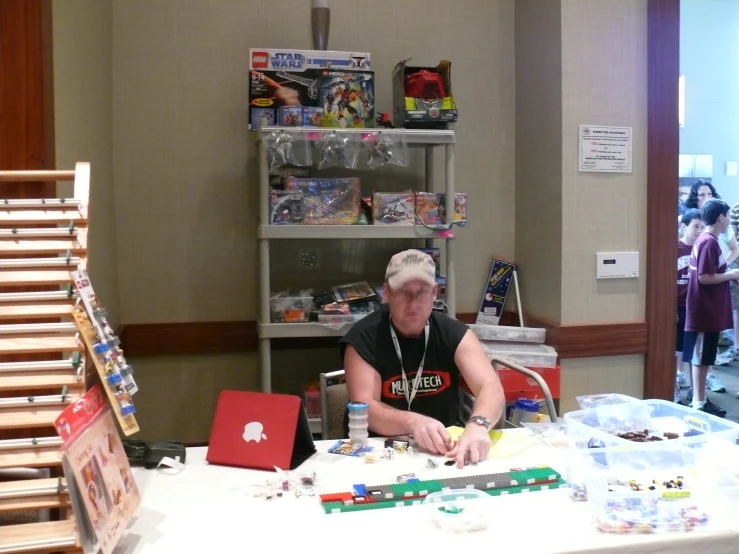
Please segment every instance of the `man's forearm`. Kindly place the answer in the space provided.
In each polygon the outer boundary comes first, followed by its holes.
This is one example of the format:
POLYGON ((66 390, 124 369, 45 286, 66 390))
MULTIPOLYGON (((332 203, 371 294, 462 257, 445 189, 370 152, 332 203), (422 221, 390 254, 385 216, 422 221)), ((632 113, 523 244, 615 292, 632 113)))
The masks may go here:
POLYGON ((492 382, 488 384, 484 384, 476 397, 471 416, 483 416, 489 419, 493 424, 497 423, 502 415, 505 401, 501 388, 492 382))
POLYGON ((379 435, 388 436, 394 436, 410 434, 412 431, 411 421, 413 416, 412 412, 405 410, 399 410, 391 407, 379 401, 374 400, 370 402, 368 416, 368 420, 370 430, 379 435))

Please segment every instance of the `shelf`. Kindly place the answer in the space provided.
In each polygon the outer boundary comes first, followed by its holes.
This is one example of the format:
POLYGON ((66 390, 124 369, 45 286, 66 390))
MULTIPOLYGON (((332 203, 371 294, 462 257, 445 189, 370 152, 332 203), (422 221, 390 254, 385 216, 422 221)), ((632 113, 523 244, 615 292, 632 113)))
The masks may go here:
POLYGON ((46 468, 61 465, 60 444, 50 444, 48 445, 38 445, 34 446, 28 445, 12 449, 0 449, 0 469, 16 468, 20 467, 41 468, 46 468))
POLYGON ((0 483, 0 512, 23 510, 35 510, 55 508, 70 508, 70 501, 65 478, 60 482, 55 477, 45 479, 33 479, 0 483))
POLYGON ((316 135, 316 140, 319 140, 320 135, 335 132, 346 134, 364 134, 385 132, 405 135, 407 144, 412 145, 426 145, 430 146, 437 145, 451 144, 455 143, 455 134, 453 130, 425 130, 403 129, 368 128, 352 129, 326 128, 310 127, 264 127, 261 132, 268 133, 277 131, 296 132, 303 132, 316 135))
POLYGON ((261 324, 258 325, 258 333, 260 338, 264 339, 293 338, 335 337, 341 337, 350 329, 353 324, 348 323, 338 329, 317 323, 273 323, 261 324))
POLYGON ((410 239, 453 238, 453 234, 448 231, 434 231, 419 225, 258 225, 258 239, 327 239, 338 240, 343 239, 350 240, 373 239, 410 239))
POLYGON ((15 372, 0 372, 0 392, 16 391, 21 390, 46 390, 50 389, 59 391, 65 386, 72 390, 84 389, 84 380, 76 375, 76 371, 71 370, 62 370, 30 373, 21 371, 15 372))
POLYGON ((71 317, 72 313, 72 302, 68 300, 63 303, 14 304, 6 305, 0 305, 0 320, 33 319, 42 319, 71 317))
POLYGON ((6 430, 53 427, 56 420, 68 405, 79 399, 79 394, 69 395, 70 402, 66 404, 33 406, 35 405, 29 402, 27 407, 23 407, 15 406, 11 408, 4 408, 0 407, 0 430, 6 430))
POLYGON ((22 552, 26 554, 34 553, 63 552, 68 554, 74 552, 82 552, 77 536, 76 522, 72 519, 34 523, 7 526, 3 528, 3 532, 0 538, 0 552, 22 552))

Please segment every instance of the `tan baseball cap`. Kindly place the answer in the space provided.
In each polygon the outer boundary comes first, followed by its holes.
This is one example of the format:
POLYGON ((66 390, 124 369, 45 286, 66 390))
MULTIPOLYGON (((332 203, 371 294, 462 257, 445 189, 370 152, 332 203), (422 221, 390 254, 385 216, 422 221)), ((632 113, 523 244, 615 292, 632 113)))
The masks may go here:
POLYGON ((398 253, 392 257, 386 269, 385 281, 387 282, 391 289, 399 289, 407 283, 411 281, 418 280, 432 286, 436 284, 436 267, 432 258, 427 254, 418 250, 412 249, 398 253))

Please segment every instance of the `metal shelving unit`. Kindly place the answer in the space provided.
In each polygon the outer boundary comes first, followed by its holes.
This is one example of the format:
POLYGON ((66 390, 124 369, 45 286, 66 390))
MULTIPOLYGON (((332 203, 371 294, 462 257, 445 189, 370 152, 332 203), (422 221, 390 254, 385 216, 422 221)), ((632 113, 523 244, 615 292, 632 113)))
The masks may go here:
MULTIPOLYGON (((260 204, 258 233, 259 249, 259 315, 258 328, 262 391, 271 393, 271 340, 285 338, 341 336, 349 329, 350 325, 343 326, 339 329, 316 323, 270 323, 270 240, 294 240, 325 239, 330 240, 413 239, 426 240, 428 247, 436 240, 444 240, 446 244, 445 269, 447 280, 446 302, 449 315, 455 317, 455 253, 453 231, 434 231, 419 225, 269 225, 269 170, 266 150, 260 140, 259 145, 259 200, 260 204)), ((446 214, 455 214, 454 196, 455 188, 454 176, 455 134, 450 130, 412 130, 398 129, 392 131, 404 133, 409 147, 424 149, 425 156, 425 191, 433 191, 434 175, 434 158, 437 147, 443 147, 445 155, 445 174, 446 214)), ((334 132, 366 134, 381 131, 381 129, 348 129, 312 128, 302 129, 275 127, 265 127, 262 131, 266 133, 275 131, 304 132, 312 139, 320 140, 322 134, 334 132)))

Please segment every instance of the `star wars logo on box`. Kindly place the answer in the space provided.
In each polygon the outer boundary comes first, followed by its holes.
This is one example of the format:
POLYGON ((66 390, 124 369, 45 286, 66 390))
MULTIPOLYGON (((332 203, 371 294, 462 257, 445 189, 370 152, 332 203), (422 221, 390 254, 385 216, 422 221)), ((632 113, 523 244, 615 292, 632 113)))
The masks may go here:
MULTIPOLYGON (((448 372, 440 371, 430 371, 424 369, 420 381, 416 394, 417 398, 441 393, 449 387, 451 383, 451 378, 448 372)), ((399 375, 387 380, 383 384, 383 392, 386 397, 398 399, 405 397, 403 381, 402 377, 399 375)), ((416 373, 414 372, 407 375, 408 382, 412 384, 415 378, 416 373)))
MULTIPOLYGON (((251 49, 250 53, 249 74, 249 129, 257 129, 267 126, 281 125, 279 118, 279 107, 300 108, 322 108, 322 103, 319 97, 319 72, 328 68, 336 68, 344 72, 356 72, 371 69, 370 54, 327 51, 251 49)), ((310 113, 306 114, 310 121, 310 113)))

